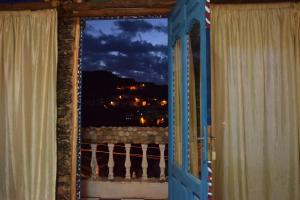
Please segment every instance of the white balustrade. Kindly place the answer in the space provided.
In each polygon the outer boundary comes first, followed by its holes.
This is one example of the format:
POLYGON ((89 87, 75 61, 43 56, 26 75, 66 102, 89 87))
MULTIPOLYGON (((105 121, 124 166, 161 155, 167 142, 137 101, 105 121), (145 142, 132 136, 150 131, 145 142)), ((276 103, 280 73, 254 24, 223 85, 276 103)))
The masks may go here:
POLYGON ((159 145, 160 153, 160 160, 159 164, 160 170, 160 180, 165 180, 165 171, 166 165, 164 156, 165 148, 165 144, 161 144, 159 145))
MULTIPOLYGON (((97 144, 91 144, 91 152, 92 152, 90 165, 91 167, 91 177, 94 181, 95 180, 99 177, 100 169, 100 168, 97 162, 97 144)), ((162 181, 166 181, 165 168, 166 170, 165 151, 166 145, 164 144, 159 144, 160 155, 159 160, 160 175, 159 179, 162 181)), ((115 145, 113 144, 108 144, 108 150, 109 156, 107 165, 109 169, 108 178, 110 180, 114 180, 114 153, 113 153, 115 145)), ((126 172, 125 175, 125 179, 129 180, 132 178, 130 173, 131 167, 131 156, 130 158, 131 144, 126 143, 128 144, 125 144, 125 162, 124 164, 126 172)), ((148 176, 147 172, 148 168, 147 154, 148 144, 143 144, 141 145, 142 151, 142 180, 148 180, 148 176)))
POLYGON ((108 178, 109 180, 113 180, 114 178, 113 167, 114 169, 114 161, 113 156, 114 144, 108 144, 109 154, 108 166, 109 170, 108 178))
POLYGON ((142 178, 143 180, 147 180, 148 178, 147 171, 148 167, 147 156, 147 150, 148 146, 149 145, 145 144, 140 145, 142 146, 143 155, 142 160, 142 178))
POLYGON ((91 144, 92 155, 91 160, 90 166, 91 166, 92 179, 95 179, 93 180, 97 179, 97 178, 99 175, 99 167, 97 161, 96 152, 97 148, 97 144, 91 144))
POLYGON ((131 179, 130 170, 131 166, 130 153, 131 144, 125 144, 126 156, 125 165, 126 173, 125 178, 127 179, 131 179))

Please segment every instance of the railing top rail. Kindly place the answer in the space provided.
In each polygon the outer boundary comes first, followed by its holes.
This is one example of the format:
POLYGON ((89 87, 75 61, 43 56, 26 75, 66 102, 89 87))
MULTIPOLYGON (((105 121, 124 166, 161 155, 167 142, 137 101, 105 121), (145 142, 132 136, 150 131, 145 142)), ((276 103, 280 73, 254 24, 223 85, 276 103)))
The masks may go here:
POLYGON ((108 143, 115 144, 119 143, 142 144, 168 144, 168 127, 88 127, 82 129, 83 135, 82 139, 83 143, 94 143, 98 144, 103 143, 108 143))

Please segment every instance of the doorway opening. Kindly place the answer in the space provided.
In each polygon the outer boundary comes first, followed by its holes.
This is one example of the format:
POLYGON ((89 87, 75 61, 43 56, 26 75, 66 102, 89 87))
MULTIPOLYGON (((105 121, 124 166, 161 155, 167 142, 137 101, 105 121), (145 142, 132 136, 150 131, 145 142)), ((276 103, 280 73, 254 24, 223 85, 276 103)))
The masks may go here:
POLYGON ((79 180, 81 195, 81 199, 95 198, 100 199, 122 199, 131 198, 154 199, 167 199, 168 195, 167 177, 168 173, 167 167, 168 135, 168 75, 167 50, 168 37, 167 28, 167 18, 127 18, 125 19, 83 19, 81 24, 80 57, 80 66, 81 80, 79 84, 81 89, 80 102, 81 108, 80 117, 80 140, 79 144, 81 156, 79 168, 80 172, 79 180))

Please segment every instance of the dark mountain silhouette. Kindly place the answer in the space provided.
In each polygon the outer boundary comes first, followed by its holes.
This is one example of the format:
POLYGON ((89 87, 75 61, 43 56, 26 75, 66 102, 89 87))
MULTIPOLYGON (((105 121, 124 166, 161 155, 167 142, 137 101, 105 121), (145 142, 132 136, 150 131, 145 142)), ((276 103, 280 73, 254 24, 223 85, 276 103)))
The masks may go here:
MULTIPOLYGON (((157 118, 162 117, 166 120, 167 118, 167 106, 160 106, 160 101, 167 100, 168 93, 168 89, 167 85, 158 85, 154 83, 142 82, 138 82, 133 79, 127 78, 122 78, 115 75, 109 71, 83 71, 82 76, 82 126, 139 126, 139 120, 141 116, 146 116, 148 122, 152 121, 151 126, 156 124, 157 118), (134 103, 135 97, 150 104, 146 106, 138 105, 134 103), (122 95, 122 99, 118 98, 122 95), (134 87, 134 90, 129 88, 134 87)), ((161 126, 167 126, 166 122, 161 126)))
POLYGON ((167 99, 168 89, 167 85, 156 85, 155 83, 141 82, 137 82, 133 79, 127 78, 122 78, 115 75, 109 71, 83 71, 82 76, 82 89, 83 97, 88 99, 101 98, 107 96, 116 95, 120 95, 125 92, 117 90, 117 87, 121 87, 145 84, 144 88, 140 90, 130 91, 124 91, 128 94, 137 95, 141 95, 147 97, 154 97, 163 98, 167 99))

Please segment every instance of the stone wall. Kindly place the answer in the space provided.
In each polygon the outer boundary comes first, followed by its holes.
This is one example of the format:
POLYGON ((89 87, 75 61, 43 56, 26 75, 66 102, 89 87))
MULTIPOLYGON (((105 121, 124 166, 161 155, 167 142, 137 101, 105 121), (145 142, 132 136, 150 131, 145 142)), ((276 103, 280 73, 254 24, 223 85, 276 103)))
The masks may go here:
POLYGON ((72 134, 74 134, 74 122, 73 118, 74 112, 74 99, 72 98, 73 94, 72 92, 74 88, 73 83, 74 65, 73 61, 74 51, 73 53, 75 38, 75 20, 71 18, 59 18, 58 23, 58 54, 57 89, 57 160, 57 183, 56 200, 67 200, 71 199, 72 171, 72 155, 72 134))

